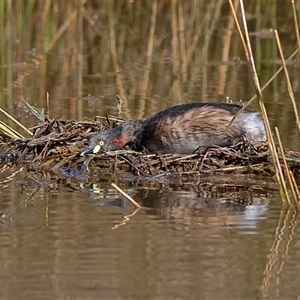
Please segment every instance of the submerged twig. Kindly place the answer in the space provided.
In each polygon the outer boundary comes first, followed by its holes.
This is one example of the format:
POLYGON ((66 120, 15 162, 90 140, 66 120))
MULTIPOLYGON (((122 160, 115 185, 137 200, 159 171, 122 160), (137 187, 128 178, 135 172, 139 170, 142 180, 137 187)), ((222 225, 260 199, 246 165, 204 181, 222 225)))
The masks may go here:
POLYGON ((138 203, 131 197, 125 192, 114 183, 112 183, 111 186, 113 187, 128 200, 136 207, 138 208, 142 208, 143 207, 138 204, 140 203, 138 203))

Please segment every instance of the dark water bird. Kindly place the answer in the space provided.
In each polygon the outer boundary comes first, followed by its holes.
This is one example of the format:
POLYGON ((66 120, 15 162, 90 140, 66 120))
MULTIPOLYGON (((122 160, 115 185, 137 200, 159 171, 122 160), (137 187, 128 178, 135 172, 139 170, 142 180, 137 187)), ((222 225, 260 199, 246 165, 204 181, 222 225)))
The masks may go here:
POLYGON ((132 121, 126 121, 117 127, 96 133, 91 136, 88 148, 83 151, 80 155, 93 154, 121 149, 127 145, 137 151, 145 149, 151 153, 193 153, 198 147, 225 146, 229 146, 246 139, 251 142, 262 141, 266 141, 266 135, 264 125, 259 113, 253 111, 245 110, 237 116, 230 125, 233 116, 242 108, 237 105, 221 103, 194 103, 180 105, 168 108, 147 119, 132 121))

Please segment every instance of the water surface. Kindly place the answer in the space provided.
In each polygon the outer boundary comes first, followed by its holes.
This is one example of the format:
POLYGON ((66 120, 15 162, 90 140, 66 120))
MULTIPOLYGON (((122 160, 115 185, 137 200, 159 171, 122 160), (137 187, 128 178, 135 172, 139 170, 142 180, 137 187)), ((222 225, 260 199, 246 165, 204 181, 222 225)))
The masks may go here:
MULTIPOLYGON (((95 178, 91 173, 80 179, 69 178, 61 174, 36 174, 25 167, 16 166, 11 168, 3 167, 0 174, 0 228, 1 298, 6 299, 299 299, 299 232, 296 214, 280 204, 280 196, 274 178, 245 175, 208 176, 200 175, 196 178, 173 178, 169 176, 157 178, 139 178, 129 174, 101 174, 95 178), (113 181, 142 205, 143 209, 136 211, 128 201, 110 186, 113 181)), ((0 105, 28 127, 36 126, 37 121, 23 105, 22 99, 44 110, 50 117, 81 120, 107 114, 118 116, 116 95, 126 96, 127 100, 122 107, 121 116, 130 119, 144 118, 170 106, 184 103, 213 101, 224 102, 226 96, 238 103, 249 100, 255 93, 252 77, 247 66, 245 54, 227 1, 166 2, 146 1, 46 1, 34 2, 15 1, 3 9, 6 13, 0 24, 4 33, 0 40, 2 47, 0 74, 0 105)), ((290 4, 280 1, 250 2, 245 4, 255 61, 262 86, 281 65, 274 38, 270 34, 269 27, 278 28, 286 57, 295 50, 295 37, 290 4)), ((272 127, 278 126, 284 146, 294 150, 300 150, 293 109, 288 95, 285 76, 281 74, 262 92, 272 127)), ((299 104, 299 62, 293 59, 288 68, 296 100, 299 104)), ((255 101, 250 109, 259 109, 255 101)), ((13 128, 17 127, 3 117, 13 128)))

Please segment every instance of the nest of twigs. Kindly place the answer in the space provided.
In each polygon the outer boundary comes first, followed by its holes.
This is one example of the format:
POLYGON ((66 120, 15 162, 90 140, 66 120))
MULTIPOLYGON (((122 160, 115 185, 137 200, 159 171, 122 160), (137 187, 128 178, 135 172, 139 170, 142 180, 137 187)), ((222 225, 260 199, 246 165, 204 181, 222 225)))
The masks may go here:
MULTIPOLYGON (((195 176, 201 173, 211 174, 230 173, 252 173, 264 175, 274 175, 273 163, 267 143, 251 144, 246 141, 230 147, 201 148, 191 155, 173 154, 154 154, 135 152, 127 149, 97 155, 87 163, 87 158, 79 155, 87 147, 89 135, 100 130, 104 130, 115 125, 116 122, 108 117, 105 123, 97 121, 67 122, 45 118, 44 122, 36 127, 32 138, 24 140, 14 140, 4 145, 0 154, 0 163, 5 164, 12 164, 26 166, 32 171, 41 172, 51 172, 78 177, 87 170, 86 166, 89 165, 89 172, 111 173, 128 172, 141 176, 166 175, 176 175, 195 176)), ((300 153, 286 150, 284 150, 292 172, 296 175, 300 175, 300 153)))

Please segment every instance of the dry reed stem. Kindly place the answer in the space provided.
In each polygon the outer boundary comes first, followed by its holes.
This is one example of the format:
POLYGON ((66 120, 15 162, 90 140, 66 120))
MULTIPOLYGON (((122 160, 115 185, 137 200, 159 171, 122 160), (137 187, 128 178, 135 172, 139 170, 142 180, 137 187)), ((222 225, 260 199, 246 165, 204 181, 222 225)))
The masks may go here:
POLYGON ((194 3, 193 15, 192 16, 195 24, 196 22, 197 29, 192 32, 193 36, 191 36, 191 40, 187 45, 188 48, 186 52, 187 54, 187 60, 186 62, 189 66, 191 62, 194 54, 198 50, 197 47, 199 40, 202 34, 202 32, 205 27, 206 21, 207 21, 205 17, 202 19, 199 18, 199 16, 198 12, 200 11, 204 11, 204 9, 202 6, 206 5, 204 1, 199 1, 194 3), (189 44, 192 46, 188 47, 189 44))
MULTIPOLYGON (((273 139, 266 110, 264 105, 262 101, 262 94, 253 56, 250 41, 247 25, 244 7, 243 0, 240 0, 240 4, 243 23, 245 33, 246 37, 246 43, 243 35, 239 25, 238 26, 242 41, 244 47, 251 72, 255 86, 258 100, 262 114, 263 120, 266 130, 267 134, 267 138, 274 164, 276 172, 276 176, 280 191, 285 192, 282 196, 286 195, 282 201, 286 198, 290 205, 291 204, 282 171, 275 145, 274 139, 273 139)), ((231 8, 233 12, 236 22, 238 22, 236 14, 231 0, 229 0, 231 8)), ((251 103, 249 101, 240 111, 240 112, 251 103)))
POLYGON ((185 30, 184 18, 182 5, 182 1, 179 1, 178 4, 178 10, 179 30, 180 47, 181 57, 181 62, 182 62, 181 66, 181 70, 183 78, 183 82, 185 82, 187 79, 187 60, 186 49, 185 30))
POLYGON ((290 98, 292 103, 295 116, 296 120, 296 122, 299 134, 300 134, 300 122, 297 107, 293 91, 289 76, 286 64, 283 53, 279 36, 277 30, 274 30, 275 37, 280 55, 282 62, 286 78, 287 82, 287 87, 290 98))
MULTIPOLYGON (((78 11, 78 16, 76 26, 76 30, 78 34, 78 35, 75 42, 77 43, 75 61, 76 74, 75 75, 76 81, 75 81, 77 93, 76 93, 79 97, 81 99, 82 95, 83 79, 83 48, 84 50, 83 43, 83 35, 84 37, 83 28, 84 28, 83 23, 83 16, 82 9, 85 2, 85 0, 81 0, 76 2, 76 6, 78 11)), ((79 116, 77 117, 81 118, 82 116, 82 101, 80 100, 78 102, 78 108, 79 116)))
POLYGON ((272 134, 266 110, 263 102, 261 100, 259 103, 263 118, 266 122, 265 127, 266 130, 268 143, 270 150, 275 169, 275 173, 279 187, 280 194, 282 195, 281 199, 284 203, 286 199, 290 205, 291 204, 288 193, 284 178, 279 159, 278 154, 276 150, 275 142, 272 136, 272 134))
MULTIPOLYGON (((202 95, 207 95, 208 83, 210 80, 208 73, 208 61, 209 45, 212 38, 215 27, 221 8, 223 2, 221 1, 213 2, 215 1, 210 1, 204 17, 204 29, 205 27, 203 39, 204 39, 201 45, 201 50, 198 56, 199 58, 199 63, 201 64, 201 68, 199 68, 199 72, 196 73, 196 79, 200 76, 202 79, 202 83, 201 87, 202 95), (201 71, 201 76, 199 74, 201 71)), ((204 99, 203 97, 203 101, 205 101, 204 99)))
POLYGON ((141 83, 141 98, 139 102, 139 110, 138 108, 139 113, 138 118, 140 119, 142 118, 144 114, 145 104, 145 98, 147 93, 148 87, 150 70, 153 56, 153 51, 155 36, 156 21, 157 13, 157 2, 156 0, 152 2, 152 7, 151 22, 149 35, 147 48, 146 59, 146 63, 145 70, 142 82, 141 83))
POLYGON ((43 49, 42 50, 43 45, 43 41, 45 41, 45 29, 47 25, 47 20, 52 17, 50 16, 49 15, 51 4, 52 0, 45 0, 37 3, 35 4, 37 5, 39 10, 41 10, 41 18, 36 20, 37 21, 37 25, 36 23, 38 29, 35 34, 36 35, 35 40, 36 38, 36 42, 35 44, 37 47, 37 53, 41 53, 43 49))
POLYGON ((293 0, 291 0, 292 7, 293 11, 293 15, 295 30, 296 38, 297 40, 298 52, 300 56, 300 43, 299 28, 298 19, 296 10, 295 5, 295 1, 293 0))
MULTIPOLYGON (((236 12, 235 7, 233 4, 232 0, 228 0, 230 5, 231 9, 238 32, 246 55, 247 61, 250 65, 250 69, 253 75, 253 68, 252 68, 254 65, 254 69, 255 69, 255 65, 253 59, 251 59, 250 54, 251 53, 252 54, 247 27, 244 8, 242 0, 239 0, 241 8, 244 23, 244 27, 246 35, 247 36, 248 34, 248 38, 247 42, 249 42, 248 47, 245 39, 240 25, 237 16, 236 12), (253 65, 251 63, 253 60, 253 65)), ((235 117, 246 109, 252 102, 250 99, 242 108, 233 118, 228 126, 232 123, 235 117)), ((254 82, 256 85, 256 76, 253 77, 255 77, 254 82)), ((256 89, 257 91, 257 87, 255 84, 256 89)), ((262 93, 258 94, 261 95, 261 94, 262 93)), ((259 82, 258 85, 259 87, 259 82)))
MULTIPOLYGON (((12 49, 13 41, 13 37, 15 33, 12 31, 15 26, 14 22, 7 22, 5 26, 4 25, 5 29, 3 33, 3 30, 1 35, 2 45, 1 61, 5 56, 5 60, 10 66, 12 62, 13 64, 13 53, 12 49)), ((8 103, 13 103, 13 92, 11 88, 8 88, 13 86, 13 77, 12 68, 8 68, 7 71, 6 79, 7 95, 7 100, 5 100, 10 102, 8 103)), ((13 1, 4 1, 5 4, 6 2, 6 10, 3 10, 2 20, 1 21, 6 19, 9 20, 13 20, 13 13, 12 15, 14 5, 13 1)), ((2 80, 1 84, 5 83, 2 80)))
POLYGON ((281 154, 285 169, 286 173, 290 187, 296 207, 298 208, 298 203, 295 189, 294 188, 293 182, 291 178, 289 166, 288 166, 286 158, 284 152, 280 136, 279 132, 277 127, 275 127, 275 130, 279 147, 281 154))
POLYGON ((93 18, 92 12, 91 14, 87 9, 83 7, 82 10, 82 14, 85 20, 89 23, 91 27, 95 32, 97 35, 102 36, 103 34, 99 28, 99 27, 93 18))
MULTIPOLYGON (((283 69, 283 65, 279 67, 279 68, 271 77, 263 86, 261 89, 261 91, 265 90, 270 83, 274 80, 283 69)), ((299 52, 297 48, 288 58, 287 60, 286 58, 286 62, 290 61, 295 55, 299 52)), ((254 95, 249 101, 251 103, 255 98, 256 100, 257 95, 254 95)), ((241 111, 239 111, 238 114, 235 115, 235 117, 239 114, 240 114, 241 111)), ((248 102, 246 105, 247 105, 246 107, 248 106, 248 102)))
POLYGON ((0 107, 0 112, 1 112, 13 122, 27 133, 31 136, 33 136, 33 133, 31 132, 24 126, 9 114, 4 110, 1 108, 0 107))
POLYGON ((178 37, 177 14, 176 6, 177 4, 177 0, 172 0, 171 5, 171 22, 172 30, 172 61, 173 75, 177 76, 177 75, 179 72, 179 57, 180 57, 178 47, 179 42, 178 41, 178 37))
POLYGON ((138 204, 140 203, 138 203, 125 192, 114 183, 112 183, 111 186, 113 187, 128 200, 137 208, 141 208, 143 207, 138 204))
MULTIPOLYGON (((230 5, 231 9, 239 35, 241 39, 247 59, 248 63, 250 62, 248 48, 246 44, 246 42, 240 26, 235 9, 234 4, 233 6, 232 0, 228 0, 230 5)), ((236 114, 232 119, 228 126, 232 125, 231 124, 237 116, 241 113, 251 104, 254 99, 250 99, 236 114)), ((240 0, 240 4, 241 2, 241 0, 240 0)), ((241 9, 242 11, 242 6, 241 9)), ((245 12, 244 13, 245 15, 245 12)), ((250 68, 251 70, 251 67, 250 68)), ((252 70, 251 71, 252 73, 252 70)), ((257 94, 256 95, 257 97, 257 94)))
POLYGON ((125 96, 125 93, 123 85, 121 73, 118 61, 116 45, 115 28, 114 30, 115 25, 114 16, 112 9, 113 2, 109 2, 107 3, 109 10, 108 8, 109 23, 110 43, 110 47, 113 64, 116 78, 116 82, 119 90, 119 94, 122 96, 125 96))
MULTIPOLYGON (((231 39, 233 34, 234 22, 234 18, 229 18, 228 23, 223 36, 223 44, 224 46, 222 50, 222 62, 225 62, 229 60, 229 54, 231 43, 231 39)), ((219 67, 219 71, 218 90, 218 94, 220 95, 224 95, 225 86, 228 67, 228 66, 229 65, 221 63, 219 67)), ((234 5, 235 10, 237 9, 238 5, 238 0, 235 0, 235 7, 234 5)))
POLYGON ((46 103, 47 111, 47 115, 50 119, 50 105, 49 98, 49 94, 47 91, 46 96, 46 103))
MULTIPOLYGON (((247 48, 245 43, 244 38, 241 32, 240 26, 239 26, 236 14, 231 0, 229 0, 230 5, 233 13, 234 18, 236 22, 237 27, 242 40, 242 43, 244 47, 245 51, 246 51, 247 48)), ((283 69, 283 66, 281 66, 266 83, 261 89, 262 92, 274 79, 283 69)), ((233 118, 229 125, 233 122, 234 119, 248 107, 257 96, 258 95, 254 95, 233 118)), ((291 59, 299 52, 297 48, 292 54, 286 61, 288 61, 291 59)))
POLYGON ((296 194, 297 195, 298 203, 299 205, 300 197, 300 192, 295 179, 293 174, 291 170, 290 172, 290 175, 293 183, 296 194))
POLYGON ((0 131, 1 131, 5 134, 11 138, 19 138, 24 139, 24 137, 12 128, 0 120, 0 131))
MULTIPOLYGON (((207 101, 205 97, 207 94, 208 71, 208 55, 209 51, 208 49, 209 43, 213 35, 215 27, 221 8, 223 1, 213 1, 207 2, 203 1, 197 2, 198 5, 204 5, 198 10, 205 10, 205 16, 201 20, 200 26, 198 25, 194 35, 192 46, 190 46, 187 52, 187 63, 190 64, 193 58, 193 56, 197 57, 197 63, 202 67, 198 68, 192 68, 191 70, 193 71, 190 76, 190 81, 197 81, 201 76, 202 80, 201 89, 202 100, 203 102, 207 101), (201 49, 197 48, 200 37, 203 37, 203 41, 201 44, 201 49)), ((188 94, 192 93, 193 85, 189 85, 188 94)))
POLYGON ((213 35, 213 33, 215 29, 215 25, 216 25, 223 1, 216 1, 218 2, 211 1, 209 5, 210 5, 205 16, 205 18, 207 21, 205 25, 207 28, 205 32, 203 44, 201 45, 202 59, 200 59, 201 62, 204 57, 207 57, 209 43, 213 35))
MULTIPOLYGON (((197 29, 194 32, 193 38, 192 39, 191 46, 187 49, 186 54, 187 52, 187 66, 191 63, 193 56, 197 50, 197 46, 200 38, 202 34, 204 28, 210 26, 208 25, 207 25, 213 17, 210 12, 215 12, 217 15, 220 8, 220 5, 222 5, 222 1, 218 1, 218 5, 217 8, 214 1, 210 1, 207 8, 205 5, 208 3, 204 1, 201 1, 196 3, 202 6, 200 8, 198 5, 197 9, 200 10, 206 11, 205 15, 200 21, 196 20, 196 21, 200 22, 201 20, 201 26, 197 25, 197 29)), ((207 49, 206 49, 203 44, 201 48, 202 55, 203 57, 203 53, 207 53, 207 49)), ((196 18, 199 18, 199 15, 197 15, 196 18)), ((207 32, 209 31, 208 29, 207 32)))
MULTIPOLYGON (((74 20, 77 14, 77 10, 75 10, 70 14, 69 15, 67 19, 57 32, 53 39, 52 40, 46 48, 45 46, 45 53, 48 53, 52 48, 55 44, 56 42, 62 35, 65 31, 71 24, 74 20)), ((86 0, 84 0, 85 3, 86 0)))
POLYGON ((193 55, 198 44, 199 39, 200 37, 200 33, 196 31, 195 32, 195 33, 193 37, 193 41, 187 51, 187 57, 186 61, 187 65, 190 65, 193 55))
POLYGON ((256 93, 258 96, 259 103, 262 99, 262 93, 261 91, 259 79, 257 74, 251 45, 250 40, 247 24, 246 15, 245 13, 243 0, 240 0, 240 5, 242 14, 242 18, 244 29, 246 39, 247 49, 246 53, 248 62, 249 62, 250 66, 250 70, 252 73, 252 75, 254 82, 256 90, 256 93))

